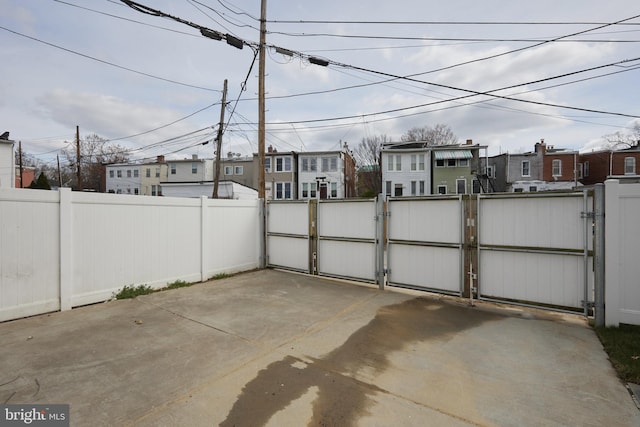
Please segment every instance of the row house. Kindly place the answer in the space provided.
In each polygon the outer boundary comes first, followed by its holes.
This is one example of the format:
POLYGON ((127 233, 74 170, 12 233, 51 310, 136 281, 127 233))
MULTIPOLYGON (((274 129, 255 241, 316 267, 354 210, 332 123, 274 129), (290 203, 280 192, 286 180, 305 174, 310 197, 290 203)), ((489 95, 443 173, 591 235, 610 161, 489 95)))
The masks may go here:
POLYGON ((488 183, 482 172, 483 168, 480 156, 480 150, 484 149, 486 158, 486 146, 474 145, 472 140, 467 140, 465 144, 438 146, 429 146, 422 142, 388 143, 381 148, 382 185, 382 195, 396 197, 409 196, 421 196, 435 194, 464 194, 486 192, 488 183))
POLYGON ((13 188, 15 184, 15 170, 14 147, 14 141, 9 139, 9 132, 4 132, 0 137, 0 188, 13 188))
POLYGON ((167 179, 168 168, 163 156, 158 156, 156 163, 132 164, 117 164, 107 165, 105 169, 105 188, 107 193, 124 194, 156 196, 163 195, 160 183, 167 179))
POLYGON ((495 192, 530 192, 560 190, 570 190, 580 185, 579 181, 582 177, 578 151, 562 149, 557 149, 552 146, 547 146, 543 140, 535 144, 534 152, 512 154, 506 153, 490 157, 486 169, 486 173, 495 192))
POLYGON ((346 142, 343 149, 338 151, 330 151, 308 152, 298 154, 298 199, 330 199, 355 197, 355 161, 349 152, 346 142))
POLYGON ((583 153, 579 156, 581 176, 580 182, 585 185, 592 185, 598 183, 602 183, 607 179, 611 178, 620 179, 639 179, 638 166, 640 166, 640 146, 636 145, 623 150, 614 151, 608 150, 595 151, 587 153, 583 153))

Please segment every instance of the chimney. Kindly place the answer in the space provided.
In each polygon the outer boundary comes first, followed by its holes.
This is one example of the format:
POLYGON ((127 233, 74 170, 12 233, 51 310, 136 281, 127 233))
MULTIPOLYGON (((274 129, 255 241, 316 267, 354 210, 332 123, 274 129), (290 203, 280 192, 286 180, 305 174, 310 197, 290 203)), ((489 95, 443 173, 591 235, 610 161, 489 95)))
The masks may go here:
POLYGON ((165 156, 163 155, 158 155, 157 158, 156 163, 164 163, 165 161, 165 156))
POLYGON ((473 142, 472 139, 467 139, 466 141, 466 145, 472 145, 473 142))
POLYGON ((348 142, 346 141, 344 141, 343 147, 345 151, 348 151, 348 142))
POLYGON ((544 155, 546 152, 546 145, 543 138, 540 142, 535 144, 535 152, 538 153, 540 152, 541 153, 544 155))
POLYGON ((268 147, 268 153, 272 153, 273 151, 273 147, 274 146, 270 145, 268 147))
POLYGON ((192 154, 192 160, 198 160, 198 155, 196 154, 192 154))

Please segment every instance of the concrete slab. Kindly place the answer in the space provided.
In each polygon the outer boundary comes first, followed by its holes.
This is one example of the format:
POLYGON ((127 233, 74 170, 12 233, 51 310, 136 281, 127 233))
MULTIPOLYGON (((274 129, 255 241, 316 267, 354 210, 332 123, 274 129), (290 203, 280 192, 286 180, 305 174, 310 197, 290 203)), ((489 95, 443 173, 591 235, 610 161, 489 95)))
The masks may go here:
POLYGON ((624 385, 617 379, 595 334, 581 318, 479 303, 469 308, 464 301, 412 292, 380 291, 375 288, 279 271, 263 270, 176 290, 0 324, 0 403, 70 403, 72 425, 138 425, 142 426, 345 425, 371 426, 390 425, 525 425, 640 426, 640 414, 624 385))

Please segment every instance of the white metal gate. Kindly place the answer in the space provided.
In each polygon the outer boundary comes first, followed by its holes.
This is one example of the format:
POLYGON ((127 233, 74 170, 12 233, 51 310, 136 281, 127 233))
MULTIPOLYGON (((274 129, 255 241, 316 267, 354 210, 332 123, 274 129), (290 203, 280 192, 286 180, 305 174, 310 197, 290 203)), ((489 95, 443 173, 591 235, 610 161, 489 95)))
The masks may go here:
POLYGON ((310 273, 311 234, 310 225, 310 206, 309 201, 269 201, 267 205, 266 234, 267 266, 283 268, 310 273))
POLYGON ((555 308, 587 311, 589 302, 593 300, 592 243, 592 220, 589 214, 593 202, 586 192, 576 193, 484 194, 478 196, 478 295, 480 299, 501 300, 529 305, 543 306, 555 308))
POLYGON ((461 296, 464 284, 463 244, 464 244, 462 196, 435 196, 420 198, 390 198, 387 207, 387 284, 394 286, 433 291, 461 296))
POLYGON ((321 275, 353 279, 361 281, 376 282, 376 273, 379 269, 377 265, 377 227, 376 200, 369 199, 338 200, 322 200, 318 203, 317 216, 317 273, 321 275))

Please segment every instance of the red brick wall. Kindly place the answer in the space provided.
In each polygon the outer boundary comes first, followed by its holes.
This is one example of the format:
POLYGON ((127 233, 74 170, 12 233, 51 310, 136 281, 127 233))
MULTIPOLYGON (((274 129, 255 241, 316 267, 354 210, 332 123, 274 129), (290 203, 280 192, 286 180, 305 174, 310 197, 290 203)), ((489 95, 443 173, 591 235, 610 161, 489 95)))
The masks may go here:
POLYGON ((640 174, 640 152, 628 152, 622 151, 614 152, 605 151, 601 152, 587 153, 580 155, 580 162, 583 163, 583 168, 585 162, 589 161, 589 173, 580 180, 584 185, 592 185, 598 183, 603 183, 609 175, 624 175, 624 161, 625 157, 634 157, 636 160, 636 174, 640 174), (611 174, 610 172, 611 165, 611 174))
POLYGON ((548 182, 559 181, 574 181, 574 153, 557 154, 551 153, 552 154, 547 153, 544 157, 543 164, 543 180, 548 182), (561 175, 554 179, 553 174, 553 160, 557 159, 561 160, 561 175))

